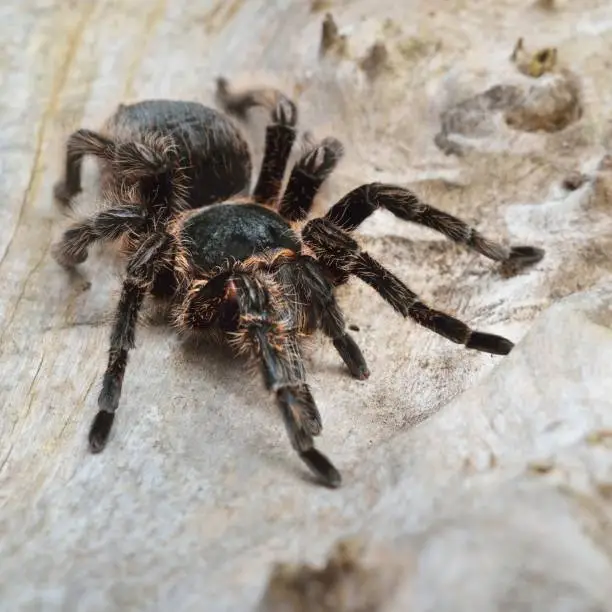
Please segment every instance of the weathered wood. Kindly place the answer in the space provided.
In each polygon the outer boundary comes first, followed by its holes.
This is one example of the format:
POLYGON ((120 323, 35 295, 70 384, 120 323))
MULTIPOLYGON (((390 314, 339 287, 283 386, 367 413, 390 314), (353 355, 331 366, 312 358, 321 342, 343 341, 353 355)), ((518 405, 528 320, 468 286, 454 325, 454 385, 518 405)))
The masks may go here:
MULTIPOLYGON (((290 448, 279 416, 257 377, 222 349, 184 345, 163 325, 141 325, 125 381, 122 402, 110 444, 101 456, 87 454, 86 437, 106 359, 108 323, 117 295, 119 269, 106 255, 92 254, 79 275, 69 276, 50 257, 51 244, 67 224, 52 203, 52 185, 62 172, 64 138, 76 127, 97 128, 118 103, 157 96, 211 102, 216 76, 280 85, 299 102, 301 126, 321 137, 332 134, 344 141, 348 154, 320 201, 321 208, 367 179, 408 184, 431 203, 468 219, 491 236, 545 247, 548 257, 533 270, 508 279, 487 261, 381 212, 363 227, 362 243, 425 299, 482 329, 520 340, 537 314, 556 300, 610 277, 609 169, 596 174, 612 106, 607 82, 612 41, 610 2, 562 3, 553 12, 510 0, 488 3, 363 1, 358 2, 133 0, 82 1, 25 0, 6 3, 0 10, 2 36, 0 106, 0 413, 0 602, 12 610, 243 610, 255 605, 273 560, 321 560, 336 538, 368 521, 369 514, 402 473, 412 470, 417 458, 410 439, 396 435, 427 419, 457 395, 482 381, 503 359, 467 351, 400 318, 365 286, 353 283, 338 295, 373 373, 365 384, 350 379, 330 344, 317 340, 309 355, 309 377, 323 417, 324 431, 319 444, 343 472, 345 487, 333 492, 314 486, 290 448), (535 115, 512 94, 506 100, 513 108, 496 108, 476 97, 498 83, 525 91, 536 86, 545 102, 549 86, 568 78, 563 71, 533 79, 520 73, 508 58, 519 34, 529 46, 557 45, 560 59, 582 78, 583 117, 561 132, 518 133, 505 125, 502 113, 535 115), (328 4, 344 39, 342 53, 319 56, 323 4, 328 4), (364 73, 360 65, 378 39, 387 47, 383 70, 364 73), (450 110, 453 118, 441 139, 465 155, 446 157, 433 142, 440 130, 439 112, 450 110), (564 178, 575 169, 588 173, 588 184, 571 193, 560 188, 564 178), (479 111, 466 118, 462 101, 474 98, 479 111)), ((455 463, 457 449, 475 450, 484 431, 476 415, 464 404, 466 422, 474 421, 474 429, 440 425, 439 459, 421 463, 412 494, 401 499, 413 529, 424 529, 440 483, 466 476, 455 463)), ((516 419, 531 433, 514 439, 517 456, 531 457, 555 414, 552 408, 541 421, 530 410, 531 389, 510 375, 503 391, 516 419)), ((95 174, 89 165, 87 189, 76 212, 83 215, 95 205, 95 174)), ((590 389, 599 389, 604 374, 585 365, 581 373, 590 389)), ((536 382, 555 386, 554 402, 563 397, 553 370, 536 382)), ((254 123, 252 136, 256 149, 261 146, 261 125, 254 123)))

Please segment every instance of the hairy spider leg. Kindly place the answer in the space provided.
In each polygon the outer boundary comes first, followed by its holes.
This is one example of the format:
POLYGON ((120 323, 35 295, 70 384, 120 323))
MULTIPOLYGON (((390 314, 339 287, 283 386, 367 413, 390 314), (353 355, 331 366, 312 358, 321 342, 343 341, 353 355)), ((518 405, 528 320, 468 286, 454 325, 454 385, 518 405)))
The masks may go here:
POLYGON ((301 354, 293 330, 287 328, 287 309, 278 305, 283 302, 277 298, 274 303, 266 286, 253 276, 241 275, 230 280, 238 306, 239 318, 237 333, 242 335, 242 341, 250 347, 253 354, 259 358, 266 387, 274 392, 293 448, 314 473, 328 485, 334 487, 340 484, 341 476, 331 462, 315 448, 313 439, 322 429, 321 418, 309 388, 304 379, 305 375, 301 354))
POLYGON ((127 275, 122 287, 121 295, 116 309, 113 327, 111 333, 108 363, 103 378, 101 391, 98 398, 98 412, 92 423, 89 434, 89 444, 92 452, 101 452, 106 444, 120 400, 122 385, 127 365, 129 350, 134 349, 135 333, 139 313, 145 297, 170 247, 171 237, 167 234, 159 232, 148 236, 130 259, 127 269, 127 275))
POLYGON ((86 155, 91 155, 107 160, 111 159, 115 149, 115 142, 91 130, 80 129, 71 134, 67 140, 66 146, 64 178, 56 183, 54 190, 55 197, 63 206, 69 206, 72 198, 82 191, 81 180, 82 159, 86 155))
POLYGON ((241 92, 231 92, 227 80, 220 78, 217 82, 216 100, 225 112, 238 118, 244 120, 249 109, 256 106, 263 106, 271 109, 271 122, 266 129, 264 156, 259 175, 252 196, 255 202, 272 207, 276 207, 282 188, 283 180, 291 151, 296 138, 296 127, 298 116, 297 109, 294 103, 278 90, 265 88, 245 90, 241 92))
POLYGON ((344 153, 344 148, 340 141, 334 138, 329 137, 324 139, 317 145, 311 144, 293 167, 284 193, 280 202, 279 212, 284 218, 290 221, 300 221, 306 219, 311 211, 315 198, 321 186, 338 164, 344 153))
POLYGON ((285 94, 275 88, 267 87, 262 87, 246 89, 239 91, 235 91, 231 90, 228 80, 222 76, 216 79, 216 89, 215 98, 217 103, 227 114, 232 115, 242 121, 246 120, 248 111, 255 107, 262 107, 271 111, 278 103, 282 99, 286 98, 285 94))
POLYGON ((495 261, 511 261, 521 265, 530 265, 538 262, 544 257, 544 249, 528 246, 505 247, 487 238, 460 219, 420 201, 415 194, 407 189, 393 185, 378 183, 371 183, 357 187, 332 206, 324 218, 343 230, 350 232, 355 229, 376 210, 381 207, 387 210, 400 219, 417 223, 441 233, 454 242, 467 246, 495 261))
POLYGON ((228 337, 230 343, 240 352, 246 352, 256 359, 259 363, 265 387, 274 394, 292 446, 301 458, 317 477, 330 487, 340 486, 341 478, 340 474, 327 457, 314 447, 313 436, 319 435, 322 429, 322 421, 314 399, 305 380, 305 369, 294 327, 296 323, 289 305, 275 287, 271 286, 272 280, 261 275, 254 271, 250 273, 227 271, 213 278, 205 284, 194 283, 180 314, 180 322, 188 327, 200 328, 208 326, 215 317, 214 311, 218 312, 221 327, 228 337))
POLYGON ((370 373, 366 362, 358 346, 352 337, 346 332, 344 316, 337 302, 333 292, 333 287, 325 276, 322 268, 314 258, 307 256, 301 256, 279 266, 275 276, 282 286, 284 295, 294 295, 300 309, 307 315, 313 316, 315 320, 306 322, 305 327, 322 330, 324 334, 332 340, 334 346, 353 377, 363 380, 369 377, 370 373))
POLYGON ((53 251, 54 256, 58 262, 65 267, 70 268, 85 261, 88 256, 88 248, 96 241, 112 241, 129 232, 137 232, 145 227, 146 223, 145 211, 141 206, 126 205, 115 208, 110 208, 80 222, 74 224, 64 232, 60 241, 54 246, 53 251))
POLYGON ((422 302, 416 294, 366 252, 362 251, 356 241, 326 218, 311 220, 305 227, 302 235, 304 240, 314 251, 320 261, 331 268, 336 267, 349 274, 355 275, 374 289, 398 312, 403 316, 412 318, 415 322, 456 343, 464 345, 468 348, 490 353, 504 355, 509 353, 513 347, 513 343, 505 338, 496 335, 473 330, 461 321, 443 312, 431 308, 422 302))
POLYGON ((282 98, 272 112, 272 122, 266 129, 265 147, 263 159, 258 179, 252 195, 254 201, 269 206, 276 207, 282 188, 283 180, 289 158, 296 136, 297 110, 293 102, 286 98, 282 98))
POLYGON ((167 171, 174 161, 175 146, 172 138, 162 136, 152 139, 150 145, 138 142, 117 143, 111 139, 92 130, 80 129, 71 134, 67 141, 64 179, 58 182, 54 188, 54 194, 57 200, 65 206, 69 206, 72 198, 81 191, 81 178, 82 160, 85 155, 90 155, 112 164, 115 171, 126 177, 137 179, 167 171))

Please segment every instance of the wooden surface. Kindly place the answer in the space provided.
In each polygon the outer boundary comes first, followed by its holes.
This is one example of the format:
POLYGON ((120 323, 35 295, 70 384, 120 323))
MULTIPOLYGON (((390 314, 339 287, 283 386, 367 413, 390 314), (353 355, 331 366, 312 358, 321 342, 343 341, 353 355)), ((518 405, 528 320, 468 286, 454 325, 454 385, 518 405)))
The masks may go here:
MULTIPOLYGON (((278 84, 299 102, 302 126, 322 137, 332 133, 345 142, 348 156, 325 191, 321 207, 368 179, 408 184, 437 206, 466 218, 495 238, 546 247, 548 256, 538 268, 508 280, 488 262, 421 229, 399 224, 383 212, 363 226, 363 244, 433 305, 455 313, 478 328, 521 340, 535 316, 554 301, 610 277, 610 230, 604 178, 572 194, 558 187, 571 170, 594 171, 605 150, 610 101, 603 82, 612 41, 608 3, 589 1, 589 14, 565 4, 557 16, 526 3, 482 2, 472 8, 457 0, 461 23, 434 1, 427 10, 419 3, 357 1, 328 3, 349 43, 345 58, 318 58, 323 15, 304 1, 233 0, 229 2, 14 0, 1 6, 0 171, 0 599, 6 610, 244 610, 256 603, 273 560, 321 559, 335 538, 359 526, 410 459, 390 466, 376 449, 434 414, 452 398, 485 379, 502 358, 468 352, 400 318, 365 286, 355 283, 338 294, 373 373, 367 384, 352 381, 327 343, 318 340, 309 353, 309 377, 325 423, 320 445, 344 474, 345 487, 335 493, 314 486, 290 448, 280 420, 260 382, 224 349, 184 346, 163 324, 140 326, 113 435, 104 454, 89 456, 85 438, 96 404, 120 270, 106 255, 95 251, 77 275, 69 276, 52 259, 49 248, 68 223, 52 204, 52 185, 62 172, 63 142, 73 128, 96 128, 120 102, 155 97, 192 99, 211 104, 215 77, 222 74, 239 82, 278 84), (558 45, 582 79, 586 103, 583 119, 562 133, 516 134, 490 117, 478 128, 472 152, 467 158, 446 157, 434 144, 440 110, 505 79, 523 79, 507 59, 519 35, 537 46, 558 45), (371 45, 382 36, 389 42, 389 66, 371 83, 359 65, 371 45)), ((87 188, 77 212, 84 214, 96 204, 95 173, 89 166, 87 188)), ((405 509, 424 516, 431 491, 425 486, 405 509)), ((263 136, 255 124, 252 135, 255 149, 263 136)), ((452 443, 470 448, 469 434, 452 443)))

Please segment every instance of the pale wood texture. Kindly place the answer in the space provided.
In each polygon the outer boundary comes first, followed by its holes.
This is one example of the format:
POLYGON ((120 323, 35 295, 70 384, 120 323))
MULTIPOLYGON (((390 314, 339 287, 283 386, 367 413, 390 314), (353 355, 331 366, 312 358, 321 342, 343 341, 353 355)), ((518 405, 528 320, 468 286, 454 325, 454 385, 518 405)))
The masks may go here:
MULTIPOLYGON (((108 448, 100 457, 87 454, 86 439, 106 358, 108 322, 116 297, 119 269, 106 256, 95 252, 72 278, 51 259, 50 246, 67 224, 52 203, 52 187, 62 170, 64 138, 76 127, 98 127, 120 102, 155 97, 194 99, 211 104, 215 77, 222 74, 243 83, 276 83, 299 102, 302 127, 343 139, 348 155, 321 199, 320 208, 367 179, 408 184, 431 203, 468 219, 495 238, 547 248, 543 264, 519 276, 505 279, 490 262, 382 213, 363 226, 362 243, 429 302, 457 314, 476 327, 520 340, 537 314, 558 299, 610 277, 610 171, 595 172, 609 143, 609 59, 612 55, 612 11, 608 1, 561 2, 553 12, 529 2, 437 0, 428 3, 361 0, 355 2, 138 0, 13 0, 1 6, 0 163, 0 601, 6 610, 247 610, 256 604, 273 560, 320 560, 337 537, 362 525, 402 474, 417 465, 411 440, 396 436, 425 420, 466 389, 477 386, 503 359, 466 351, 398 317, 365 286, 354 283, 339 296, 373 373, 368 383, 353 382, 326 341, 316 341, 309 355, 309 375, 325 424, 320 444, 344 474, 344 488, 334 492, 315 487, 291 450, 279 418, 258 377, 250 375, 227 351, 183 345, 164 325, 141 326, 126 378, 120 412, 108 448), (439 113, 499 83, 544 88, 545 103, 549 84, 564 86, 566 73, 546 74, 540 81, 521 73, 509 58, 519 35, 529 47, 559 46, 559 57, 581 80, 584 116, 561 132, 522 133, 508 128, 498 112, 485 109, 455 126, 464 157, 445 156, 433 142, 440 129, 439 113), (318 56, 324 11, 331 9, 345 39, 323 59, 318 56), (574 193, 561 189, 562 180, 572 171, 587 172, 588 182, 574 193), (362 62, 375 41, 384 40, 388 52, 362 62)), ((412 495, 402 498, 402 513, 416 517, 410 529, 425 528, 430 505, 440 502, 436 481, 456 478, 460 467, 447 445, 470 452, 481 431, 464 430, 451 422, 440 430, 439 461, 424 462, 412 495)), ((502 393, 516 394, 516 419, 531 424, 529 389, 512 377, 502 393)), ((79 215, 95 204, 95 174, 91 170, 79 215)), ((514 440, 525 457, 538 445, 538 433, 514 440)), ((598 389, 600 374, 585 367, 582 374, 598 389)), ((261 125, 252 126, 255 149, 261 142, 261 125)), ((475 416, 464 404, 466 423, 475 416)))

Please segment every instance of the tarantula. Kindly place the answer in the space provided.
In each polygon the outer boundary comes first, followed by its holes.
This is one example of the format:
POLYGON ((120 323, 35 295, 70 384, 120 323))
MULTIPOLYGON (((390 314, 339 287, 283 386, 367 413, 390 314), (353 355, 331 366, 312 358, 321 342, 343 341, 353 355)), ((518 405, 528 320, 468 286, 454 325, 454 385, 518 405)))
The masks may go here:
POLYGON ((284 193, 281 185, 296 136, 297 108, 282 92, 264 88, 234 92, 223 78, 218 80, 217 101, 225 113, 195 103, 154 99, 119 108, 101 133, 81 129, 70 136, 67 147, 65 179, 56 185, 55 194, 66 206, 80 189, 81 160, 86 153, 99 159, 108 208, 68 229, 53 251, 60 264, 70 268, 86 260, 89 246, 96 241, 118 241, 127 259, 126 271, 111 333, 108 363, 89 436, 90 451, 99 453, 106 445, 118 405, 129 352, 134 346, 137 318, 145 297, 169 298, 173 322, 182 330, 220 330, 230 344, 259 362, 266 388, 274 393, 293 448, 325 485, 337 487, 342 477, 329 459, 314 447, 313 437, 322 431, 322 421, 305 376, 299 339, 320 329, 329 338, 351 374, 359 380, 369 377, 368 366, 358 346, 346 330, 344 318, 333 291, 354 275, 366 283, 403 316, 467 348, 505 356, 514 345, 506 338, 472 329, 458 319, 430 307, 359 246, 350 233, 380 207, 400 218, 427 226, 493 260, 527 265, 539 261, 545 252, 529 245, 509 248, 488 239, 461 220, 420 201, 411 191, 395 185, 371 183, 355 188, 332 206, 324 217, 307 220, 317 192, 343 155, 342 143, 332 137, 310 145, 291 169, 284 193), (253 106, 265 106, 270 112, 262 164, 253 192, 247 195, 252 167, 248 145, 230 116, 242 120, 253 106))

